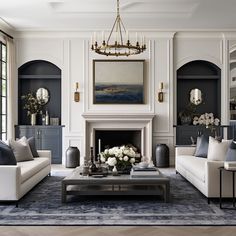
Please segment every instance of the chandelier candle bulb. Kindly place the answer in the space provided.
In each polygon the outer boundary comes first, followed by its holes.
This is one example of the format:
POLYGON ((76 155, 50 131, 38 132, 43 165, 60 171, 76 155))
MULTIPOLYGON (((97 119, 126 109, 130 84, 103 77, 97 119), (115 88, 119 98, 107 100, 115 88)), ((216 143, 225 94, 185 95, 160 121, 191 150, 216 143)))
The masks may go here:
POLYGON ((129 31, 127 29, 126 33, 127 41, 129 41, 129 31))
POLYGON ((136 31, 136 44, 138 41, 138 33, 136 31))

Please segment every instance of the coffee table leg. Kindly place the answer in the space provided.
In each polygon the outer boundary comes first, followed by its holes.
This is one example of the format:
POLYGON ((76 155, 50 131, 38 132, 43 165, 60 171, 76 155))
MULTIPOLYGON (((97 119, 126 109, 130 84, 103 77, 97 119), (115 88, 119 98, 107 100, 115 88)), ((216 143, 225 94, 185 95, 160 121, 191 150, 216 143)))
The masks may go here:
POLYGON ((170 199, 170 185, 171 184, 167 183, 166 182, 165 186, 164 190, 165 188, 164 193, 164 199, 166 203, 168 203, 170 199))
POLYGON ((233 207, 235 207, 235 173, 234 170, 232 176, 233 174, 233 182, 232 180, 233 184, 233 207))
POLYGON ((67 199, 66 192, 66 184, 62 182, 62 191, 61 195, 62 193, 61 198, 62 203, 66 203, 66 197, 67 199))
POLYGON ((222 171, 220 168, 220 200, 219 198, 220 202, 220 210, 222 207, 222 171))

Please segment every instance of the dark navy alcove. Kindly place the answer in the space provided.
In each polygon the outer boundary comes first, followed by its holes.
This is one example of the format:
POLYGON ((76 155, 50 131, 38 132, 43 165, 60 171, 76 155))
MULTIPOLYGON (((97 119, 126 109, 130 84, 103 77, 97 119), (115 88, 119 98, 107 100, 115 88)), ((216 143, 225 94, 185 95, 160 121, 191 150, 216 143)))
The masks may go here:
MULTIPOLYGON (((22 125, 30 124, 30 120, 27 116, 27 111, 22 109, 23 105, 21 98, 21 96, 27 94, 31 92, 36 92, 38 88, 44 88, 48 89, 50 97, 49 101, 43 108, 44 112, 48 110, 50 117, 55 117, 61 119, 61 69, 52 63, 47 61, 41 60, 35 60, 26 63, 19 68, 18 71, 19 84, 18 103, 19 106, 18 111, 18 123, 22 125)), ((37 117, 37 124, 40 125, 42 124, 40 114, 37 117)))
POLYGON ((176 140, 176 144, 182 145, 183 144, 191 144, 191 140, 190 137, 192 136, 196 139, 198 128, 192 125, 192 123, 188 125, 182 125, 179 114, 184 111, 190 102, 190 91, 195 88, 200 89, 203 95, 203 102, 196 106, 196 110, 195 114, 198 116, 204 113, 213 113, 215 117, 221 119, 221 69, 216 65, 210 62, 201 60, 196 60, 185 64, 177 70, 177 82, 176 80, 177 88, 177 119, 176 140))

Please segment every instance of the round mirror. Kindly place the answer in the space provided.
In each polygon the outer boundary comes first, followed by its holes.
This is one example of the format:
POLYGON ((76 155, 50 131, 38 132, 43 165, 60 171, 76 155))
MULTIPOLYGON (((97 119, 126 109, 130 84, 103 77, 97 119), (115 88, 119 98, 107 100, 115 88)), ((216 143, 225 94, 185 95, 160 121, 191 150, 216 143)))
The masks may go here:
POLYGON ((49 97, 49 91, 45 88, 39 88, 36 92, 36 96, 38 100, 41 105, 44 105, 48 103, 50 95, 49 97))
POLYGON ((195 105, 198 105, 202 103, 203 101, 203 99, 201 90, 200 90, 196 88, 195 88, 191 90, 190 93, 190 102, 195 105))

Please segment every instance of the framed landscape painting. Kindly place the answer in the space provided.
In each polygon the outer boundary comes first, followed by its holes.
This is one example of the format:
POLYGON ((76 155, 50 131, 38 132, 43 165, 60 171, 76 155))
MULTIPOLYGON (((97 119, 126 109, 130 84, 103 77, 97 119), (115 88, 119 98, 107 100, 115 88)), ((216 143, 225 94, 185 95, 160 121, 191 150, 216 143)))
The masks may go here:
POLYGON ((144 60, 93 60, 93 83, 94 81, 93 92, 94 92, 93 97, 94 104, 144 104, 144 60))

